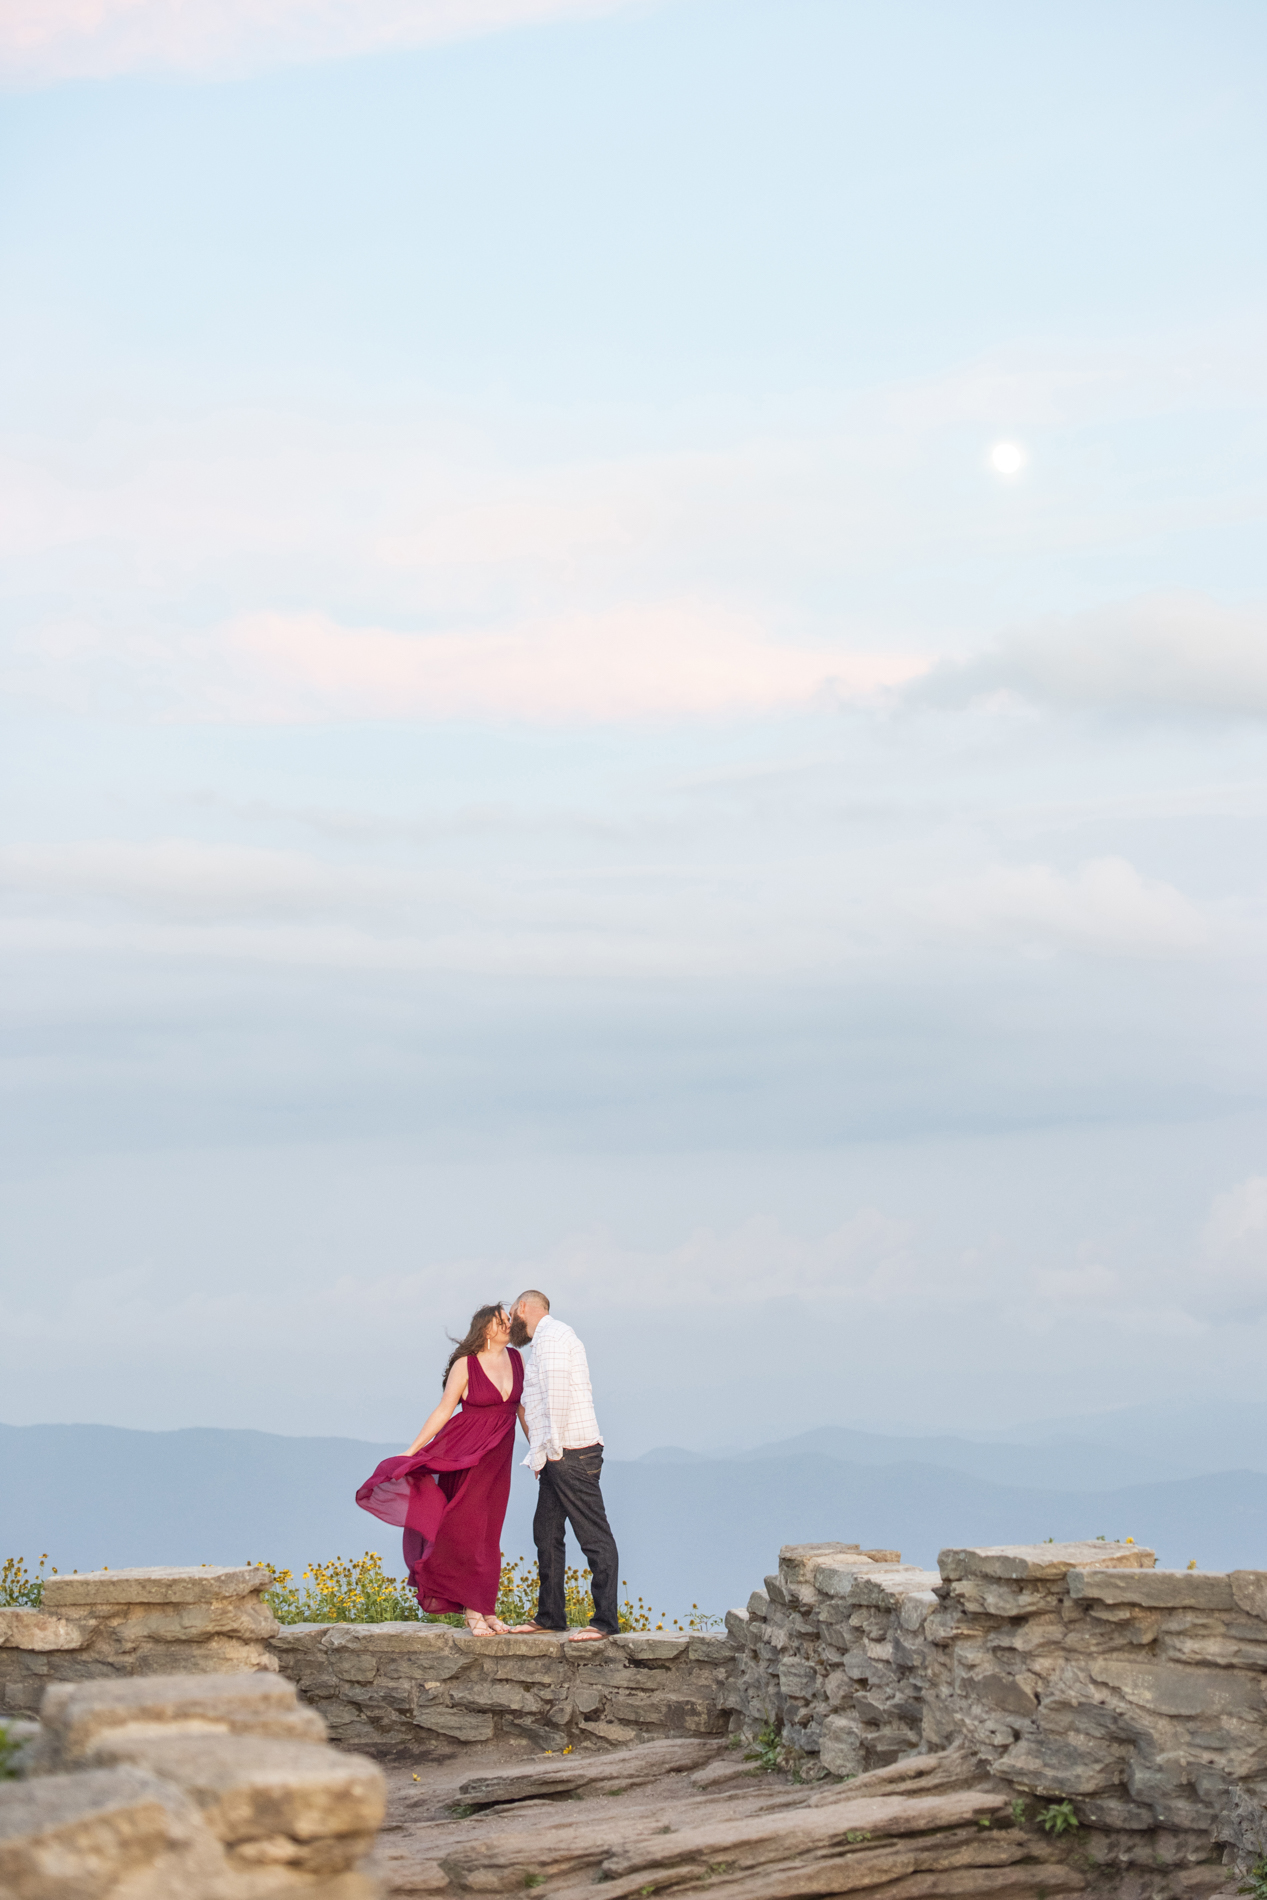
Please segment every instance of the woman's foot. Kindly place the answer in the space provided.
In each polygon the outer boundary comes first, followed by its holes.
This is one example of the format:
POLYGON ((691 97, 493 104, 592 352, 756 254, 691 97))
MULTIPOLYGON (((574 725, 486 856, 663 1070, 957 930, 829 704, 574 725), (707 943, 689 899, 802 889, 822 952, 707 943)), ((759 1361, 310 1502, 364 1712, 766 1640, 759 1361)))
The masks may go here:
POLYGON ((513 1633, 510 1627, 494 1614, 486 1617, 485 1621, 488 1631, 499 1636, 504 1636, 513 1633))
POLYGON ((468 1632, 475 1636, 491 1636, 494 1632, 489 1626, 488 1620, 480 1613, 469 1609, 464 1612, 464 1618, 468 1632))

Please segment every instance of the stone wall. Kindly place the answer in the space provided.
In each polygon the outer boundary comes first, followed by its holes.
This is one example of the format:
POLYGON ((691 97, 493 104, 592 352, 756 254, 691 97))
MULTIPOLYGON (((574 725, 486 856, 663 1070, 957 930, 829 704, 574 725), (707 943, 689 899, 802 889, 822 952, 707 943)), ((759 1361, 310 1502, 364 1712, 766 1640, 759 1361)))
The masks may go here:
POLYGON ((271 1644, 281 1671, 296 1683, 305 1700, 324 1714, 335 1740, 377 1750, 516 1740, 554 1751, 580 1744, 611 1746, 672 1736, 725 1734, 730 1723, 721 1695, 734 1667, 735 1649, 728 1636, 631 1634, 591 1643, 550 1636, 475 1638, 443 1624, 283 1625, 271 1644))
POLYGON ((263 1595, 272 1580, 263 1568, 202 1567, 133 1569, 51 1577, 45 1582, 41 1609, 0 1608, 0 1715, 33 1716, 49 1683, 123 1676, 277 1669, 269 1644, 278 1627, 263 1595))
POLYGON ((726 1733, 729 1718, 720 1698, 736 1654, 728 1636, 635 1634, 581 1644, 559 1637, 476 1638, 440 1623, 278 1625, 263 1598, 271 1577, 260 1568, 118 1570, 48 1580, 41 1609, 0 1609, 0 1715, 34 1715, 49 1683, 161 1674, 280 1669, 324 1716, 339 1743, 390 1751, 514 1739, 553 1750, 580 1743, 608 1746, 667 1736, 726 1733))
POLYGON ((1267 1851, 1267 1572, 1159 1572, 1148 1549, 1100 1543, 945 1550, 936 1573, 872 1559, 851 1545, 793 1546, 782 1551, 778 1570, 727 1623, 743 1655, 726 1697, 747 1734, 771 1724, 808 1773, 859 1774, 914 1753, 964 1747, 1024 1801, 1070 1802, 1082 1825, 1129 1831, 1167 1830, 1225 1844, 1244 1861, 1267 1851))

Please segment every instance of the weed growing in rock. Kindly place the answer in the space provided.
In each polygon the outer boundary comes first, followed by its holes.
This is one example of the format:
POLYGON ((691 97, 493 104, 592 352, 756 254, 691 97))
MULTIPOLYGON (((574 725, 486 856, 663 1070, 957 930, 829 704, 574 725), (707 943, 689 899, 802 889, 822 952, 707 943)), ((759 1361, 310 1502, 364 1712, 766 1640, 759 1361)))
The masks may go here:
POLYGON ((1080 1826, 1071 1801, 1067 1799, 1062 1802, 1052 1804, 1039 1812, 1037 1819, 1047 1833, 1059 1835, 1071 1830, 1075 1830, 1080 1826))
POLYGON ((1259 1858, 1248 1872, 1246 1884, 1240 1885, 1237 1890, 1238 1894, 1253 1896, 1251 1900, 1267 1900, 1267 1856, 1259 1858))
POLYGON ((775 1723, 767 1723, 756 1736, 754 1746, 745 1753, 744 1759, 755 1762, 763 1772, 776 1772, 782 1764, 783 1748, 781 1733, 775 1723))
POLYGON ((19 1749, 19 1743, 13 1739, 7 1726, 0 1723, 0 1783, 17 1777, 16 1760, 19 1749))

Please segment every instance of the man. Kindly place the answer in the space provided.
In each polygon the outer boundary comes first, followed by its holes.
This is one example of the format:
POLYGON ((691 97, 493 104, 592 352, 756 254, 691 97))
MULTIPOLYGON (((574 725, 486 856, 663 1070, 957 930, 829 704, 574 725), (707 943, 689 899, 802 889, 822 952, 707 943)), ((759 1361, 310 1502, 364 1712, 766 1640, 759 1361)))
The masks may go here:
POLYGON ((538 1477, 539 1491, 533 1526, 539 1569, 539 1594, 535 1621, 517 1627, 523 1634, 566 1630, 565 1583, 565 1525, 569 1522, 590 1566, 594 1613, 590 1626, 574 1632, 572 1640, 598 1640, 618 1632, 617 1590, 618 1554, 605 1511, 600 1484, 604 1444, 595 1416, 586 1353, 574 1330, 551 1316, 548 1297, 532 1288, 519 1296, 511 1309, 511 1342, 517 1346, 532 1343, 531 1363, 525 1376, 522 1399, 530 1447, 526 1460, 538 1477))

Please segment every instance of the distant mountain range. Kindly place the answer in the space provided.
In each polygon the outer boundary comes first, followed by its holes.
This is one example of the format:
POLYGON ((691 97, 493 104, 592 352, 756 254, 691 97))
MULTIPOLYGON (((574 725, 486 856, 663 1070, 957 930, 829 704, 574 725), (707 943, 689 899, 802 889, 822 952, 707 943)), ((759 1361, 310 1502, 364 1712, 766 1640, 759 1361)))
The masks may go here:
MULTIPOLYGON (((932 1564, 943 1545, 1129 1535, 1156 1548, 1164 1566, 1267 1568, 1267 1406, 1244 1406, 1194 1416, 1116 1414, 1053 1425, 1047 1443, 940 1437, 902 1438, 831 1426, 757 1449, 708 1456, 672 1446, 605 1468, 605 1492, 631 1591, 672 1615, 697 1604, 715 1613, 747 1600, 786 1542, 833 1538, 901 1549, 909 1560, 932 1564), (1207 1461, 1218 1446, 1242 1467, 1218 1469, 1207 1461), (1070 1427, 1095 1427, 1095 1438, 1073 1436, 1070 1427)), ((381 1458, 400 1448, 340 1438, 289 1438, 257 1432, 202 1428, 152 1433, 89 1425, 0 1426, 0 1556, 48 1554, 60 1569, 267 1559, 300 1572, 308 1562, 377 1548, 391 1569, 397 1561, 396 1535, 354 1507, 353 1490, 381 1458)), ((531 1555, 535 1484, 518 1466, 503 1542, 508 1555, 531 1555)))

